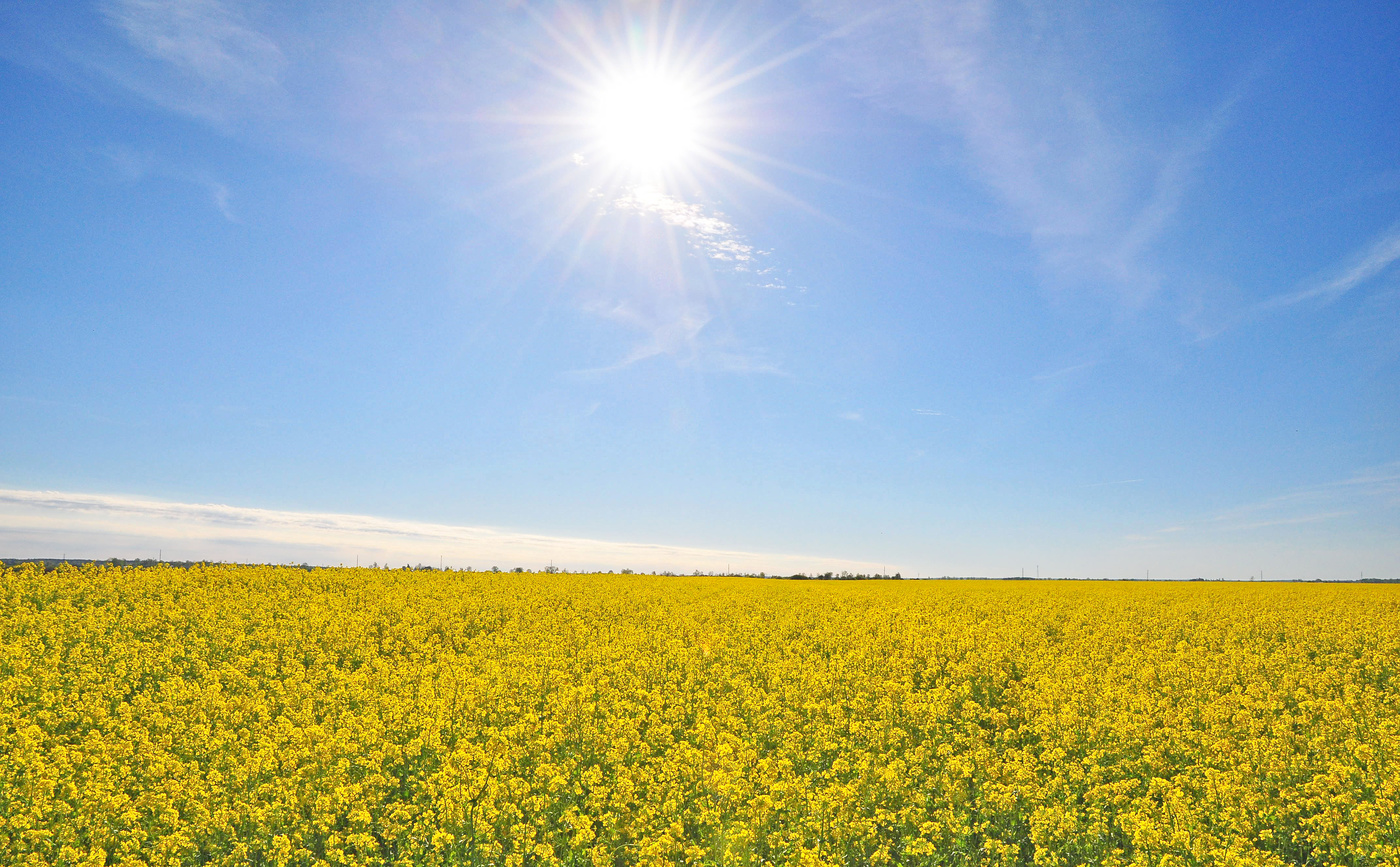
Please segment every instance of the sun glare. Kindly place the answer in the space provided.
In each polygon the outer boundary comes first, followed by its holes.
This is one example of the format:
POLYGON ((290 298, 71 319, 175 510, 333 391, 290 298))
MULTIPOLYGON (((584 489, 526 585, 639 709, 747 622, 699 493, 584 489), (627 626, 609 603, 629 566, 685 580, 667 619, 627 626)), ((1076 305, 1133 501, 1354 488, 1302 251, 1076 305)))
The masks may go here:
POLYGON ((697 101, 693 93, 679 80, 658 74, 637 74, 612 80, 599 89, 592 122, 600 149, 617 167, 635 173, 659 172, 674 167, 697 148, 700 124, 697 101))

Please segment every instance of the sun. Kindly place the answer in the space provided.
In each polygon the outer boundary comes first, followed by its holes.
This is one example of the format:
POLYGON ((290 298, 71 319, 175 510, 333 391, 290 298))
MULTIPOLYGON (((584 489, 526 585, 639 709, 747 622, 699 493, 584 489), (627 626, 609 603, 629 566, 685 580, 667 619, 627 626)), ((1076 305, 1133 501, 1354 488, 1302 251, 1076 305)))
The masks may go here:
POLYGON ((601 83, 594 95, 590 123, 598 151, 617 168, 632 174, 655 174, 676 168, 699 149, 702 123, 699 101, 693 89, 681 78, 661 72, 640 72, 610 78, 601 83))

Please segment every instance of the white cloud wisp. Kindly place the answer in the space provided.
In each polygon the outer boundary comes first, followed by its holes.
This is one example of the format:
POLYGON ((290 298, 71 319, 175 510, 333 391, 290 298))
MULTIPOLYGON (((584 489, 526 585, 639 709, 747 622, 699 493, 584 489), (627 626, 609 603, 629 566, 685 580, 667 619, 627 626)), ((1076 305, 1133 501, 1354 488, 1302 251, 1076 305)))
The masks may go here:
POLYGON ((737 271, 749 271, 759 252, 746 242, 735 226, 727 221, 722 214, 710 214, 700 205, 683 201, 650 186, 640 186, 628 189, 611 201, 609 206, 611 210, 655 216, 667 225, 680 230, 692 248, 708 259, 729 264, 737 271))
POLYGON ((241 94, 276 86, 278 78, 286 63, 283 53, 272 40, 243 22, 240 17, 218 0, 113 0, 104 4, 105 15, 133 45, 149 57, 166 62, 192 78, 241 94))
POLYGON ((1356 287, 1379 275, 1400 258, 1400 222, 1393 225, 1348 261, 1335 276, 1318 285, 1264 302, 1259 308, 1266 311, 1291 306, 1299 303, 1315 299, 1324 304, 1335 301, 1356 287))
POLYGON ((836 43, 840 70, 862 98, 886 110, 949 129, 959 138, 970 171, 1000 199, 1019 231, 1026 232, 1051 285, 1094 289, 1129 307, 1140 306, 1161 289, 1165 278, 1154 261, 1153 248, 1179 210, 1196 166, 1225 127, 1240 95, 1239 87, 1194 122, 1168 134, 1134 123, 1115 88, 1130 89, 1131 76, 1118 75, 1104 45, 1138 45, 1135 62, 1149 64, 1153 40, 1148 16, 1118 15, 1041 3, 1010 4, 987 0, 951 0, 937 4, 895 0, 874 4, 845 0, 806 0, 812 15, 843 33, 836 43))
POLYGON ((0 489, 0 551, 10 557, 152 558, 160 549, 169 560, 224 560, 251 562, 355 563, 437 563, 440 557, 447 566, 542 568, 550 563, 569 569, 635 569, 639 571, 725 571, 774 574, 879 571, 880 565, 851 560, 550 536, 492 528, 418 522, 360 515, 284 511, 211 504, 180 503, 126 496, 0 489))

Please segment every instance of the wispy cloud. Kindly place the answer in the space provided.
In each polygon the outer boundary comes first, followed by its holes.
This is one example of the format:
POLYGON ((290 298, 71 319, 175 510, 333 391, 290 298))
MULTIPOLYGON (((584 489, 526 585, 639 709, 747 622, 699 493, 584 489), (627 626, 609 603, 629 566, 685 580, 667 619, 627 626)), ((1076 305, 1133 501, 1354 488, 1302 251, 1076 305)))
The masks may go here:
POLYGON ((740 351, 736 349, 711 348, 682 363, 696 370, 720 373, 749 374, 760 374, 785 377, 792 375, 777 362, 770 359, 766 353, 760 350, 740 351))
POLYGON ((110 22, 120 30, 130 43, 151 58, 166 62, 191 78, 241 94, 246 94, 275 86, 286 64, 285 57, 275 42, 249 25, 237 12, 218 0, 108 0, 102 8, 110 22))
POLYGON ((167 559, 198 559, 276 562, 354 563, 357 555, 362 562, 444 562, 457 566, 541 567, 551 562, 570 568, 733 571, 776 573, 879 570, 879 564, 842 559, 551 536, 493 528, 427 523, 349 514, 282 511, 212 504, 190 504, 125 496, 0 489, 0 547, 6 556, 147 557, 162 548, 167 559))
MULTIPOLYGON (((1361 470, 1343 479, 1299 488, 1221 511, 1186 524, 1188 528, 1207 533, 1237 532, 1276 527, 1326 523, 1357 516, 1374 517, 1400 509, 1400 462, 1393 462, 1361 470)), ((1157 532, 1180 532, 1183 526, 1174 526, 1157 532)))
POLYGON ((1089 361, 1035 374, 1031 377, 1033 381, 1049 381, 1061 378, 1073 373, 1089 369, 1097 365, 1099 361, 1089 361))
POLYGON ((234 223, 240 222, 231 205, 232 192, 226 184, 204 171, 187 169, 121 144, 112 144, 97 150, 98 154, 107 160, 122 179, 131 182, 138 182, 151 177, 161 177, 193 185, 205 191, 212 206, 227 220, 234 223))
POLYGON ((1142 574, 1150 564, 1152 576, 1194 577, 1201 576, 1242 580, 1264 569, 1273 580, 1354 579, 1359 575, 1392 577, 1400 575, 1400 539, 1394 531, 1400 524, 1400 461, 1363 469, 1329 482, 1293 488, 1215 511, 1186 516, 1154 528, 1141 528, 1121 535, 1122 546, 1112 554, 1110 572, 1122 575, 1142 574))
POLYGON ((1202 117, 1171 132, 1148 130, 1117 109, 1112 79, 1074 39, 1092 33, 1096 44, 1137 43, 1151 53, 1147 16, 1113 17, 1096 11, 1094 20, 1069 8, 970 0, 930 3, 902 0, 875 5, 855 0, 808 0, 807 7, 819 18, 849 33, 837 42, 841 70, 865 98, 889 110, 949 128, 961 139, 971 172, 992 189, 1031 241, 1051 283, 1100 290, 1133 306, 1157 293, 1164 280, 1151 259, 1152 248, 1181 206, 1195 167, 1228 123, 1241 89, 1227 94, 1202 117))
MULTIPOLYGON (((725 215, 648 185, 638 185, 608 195, 595 190, 590 194, 601 200, 600 217, 631 215, 658 222, 679 236, 680 242, 664 245, 655 243, 632 249, 637 255, 633 279, 597 281, 591 290, 595 296, 583 303, 586 311, 640 330, 646 337, 622 359, 614 364, 575 373, 594 374, 621 369, 651 357, 668 356, 684 366, 716 372, 782 374, 783 370, 760 349, 742 346, 731 329, 710 327, 718 318, 724 326, 730 321, 715 314, 726 307, 722 295, 759 288, 785 289, 770 266, 760 267, 764 252, 755 248, 725 215), (704 268, 692 268, 677 254, 682 246, 689 248, 704 268)), ((623 246, 624 228, 614 224, 611 239, 616 248, 623 246)), ((612 259, 610 270, 618 267, 618 258, 612 259)))
POLYGON ((644 360, 664 355, 680 358, 695 358, 701 353, 700 334, 713 318, 704 302, 679 300, 669 305, 644 305, 631 300, 622 300, 606 305, 594 305, 590 308, 593 313, 630 326, 644 333, 646 337, 618 362, 603 367, 574 372, 580 375, 589 375, 622 369, 644 360))
POLYGON ((1328 304, 1338 299, 1356 287, 1377 276, 1390 267, 1400 256, 1400 222, 1390 227, 1349 259, 1333 277, 1308 288, 1269 300, 1260 305, 1260 310, 1272 310, 1292 306, 1305 301, 1315 300, 1321 304, 1328 304))
POLYGON ((763 255, 746 241, 737 228, 720 213, 710 213, 701 205, 683 201, 652 186, 637 186, 626 190, 608 203, 608 209, 619 212, 631 212, 654 216, 667 225, 681 230, 688 244, 699 253, 712 260, 731 264, 736 270, 747 271, 752 270, 757 257, 763 255))
POLYGON ((1269 527, 1320 523, 1353 515, 1355 511, 1336 511, 1286 517, 1281 517, 1259 520, 1251 522, 1235 524, 1232 529, 1247 530, 1259 529, 1269 527))

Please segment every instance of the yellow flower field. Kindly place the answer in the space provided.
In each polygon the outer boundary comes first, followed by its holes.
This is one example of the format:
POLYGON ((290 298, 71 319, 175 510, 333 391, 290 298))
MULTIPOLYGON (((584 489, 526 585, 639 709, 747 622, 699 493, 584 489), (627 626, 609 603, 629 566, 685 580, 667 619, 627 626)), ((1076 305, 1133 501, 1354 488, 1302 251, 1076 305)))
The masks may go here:
POLYGON ((455 864, 1400 865, 1400 588, 1385 586, 1011 582, 796 582, 727 578, 439 572, 234 566, 131 568, 0 569, 0 864, 455 864))

